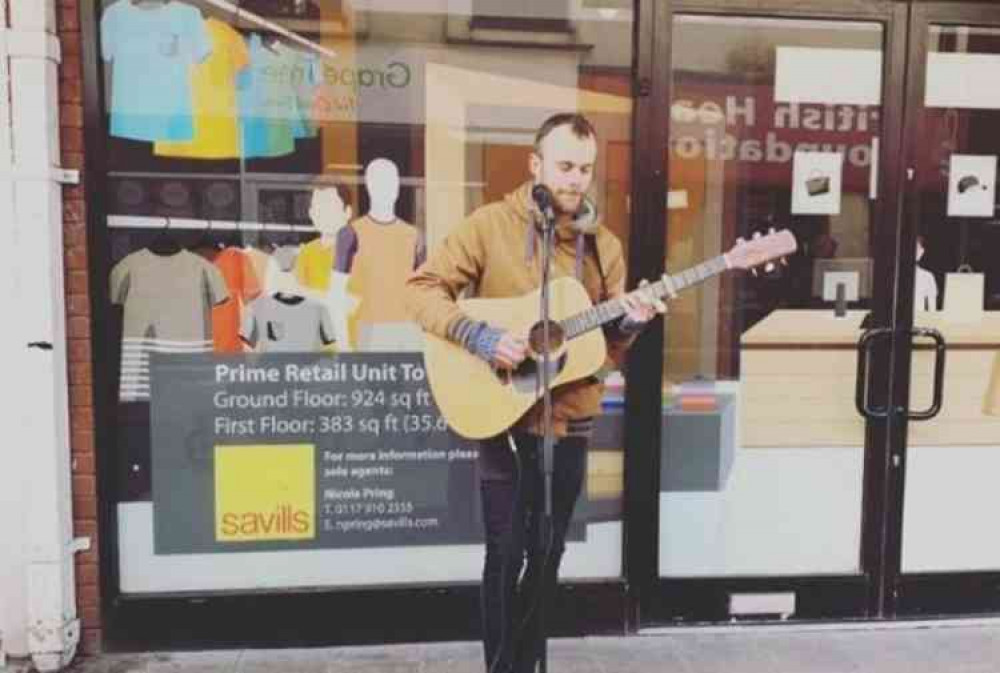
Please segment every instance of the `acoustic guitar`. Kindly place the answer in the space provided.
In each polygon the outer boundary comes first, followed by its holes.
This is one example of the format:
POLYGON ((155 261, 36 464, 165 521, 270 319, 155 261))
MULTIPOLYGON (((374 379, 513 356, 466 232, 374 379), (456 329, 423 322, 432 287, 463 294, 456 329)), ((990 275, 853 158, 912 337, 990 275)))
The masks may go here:
MULTIPOLYGON (((549 386, 555 387, 591 376, 605 364, 607 350, 603 331, 597 328, 621 318, 625 312, 620 297, 593 305, 584 287, 574 277, 560 277, 549 283, 550 315, 547 342, 545 326, 539 319, 540 289, 518 297, 508 298, 476 298, 459 300, 458 304, 469 317, 515 333, 527 335, 529 356, 514 370, 497 369, 454 342, 425 333, 424 354, 429 383, 435 400, 443 416, 455 432, 470 439, 481 439, 501 433, 510 427, 542 397, 542 358, 546 348, 550 354, 549 386)), ((660 280, 634 292, 652 292, 659 298, 671 298, 681 291, 731 269, 749 270, 763 264, 773 267, 774 261, 795 252, 798 244, 790 231, 782 230, 745 241, 741 240, 728 252, 674 275, 664 274, 660 280)))

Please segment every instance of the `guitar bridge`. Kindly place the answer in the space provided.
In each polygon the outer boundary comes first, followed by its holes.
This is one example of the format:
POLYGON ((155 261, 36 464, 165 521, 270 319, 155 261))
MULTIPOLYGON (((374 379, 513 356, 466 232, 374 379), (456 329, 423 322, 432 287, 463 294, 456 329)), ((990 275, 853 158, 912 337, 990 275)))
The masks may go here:
MULTIPOLYGON (((542 391, 541 374, 541 358, 528 357, 518 367, 512 370, 508 370, 501 368, 494 368, 494 372, 503 386, 512 387, 515 392, 522 394, 538 394, 542 391)), ((562 372, 568 359, 568 353, 565 352, 550 360, 549 381, 552 382, 562 372)))

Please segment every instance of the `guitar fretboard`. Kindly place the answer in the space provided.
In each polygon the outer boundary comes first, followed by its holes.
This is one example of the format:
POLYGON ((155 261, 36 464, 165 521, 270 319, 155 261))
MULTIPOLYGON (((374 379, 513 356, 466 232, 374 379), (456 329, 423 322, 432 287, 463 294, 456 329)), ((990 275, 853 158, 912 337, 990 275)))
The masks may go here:
MULTIPOLYGON (((700 283, 726 270, 729 267, 723 254, 676 274, 668 276, 630 294, 645 291, 652 291, 658 299, 675 294, 689 287, 700 283)), ((560 322, 568 340, 574 338, 619 318, 625 314, 625 310, 619 297, 596 305, 560 322)))

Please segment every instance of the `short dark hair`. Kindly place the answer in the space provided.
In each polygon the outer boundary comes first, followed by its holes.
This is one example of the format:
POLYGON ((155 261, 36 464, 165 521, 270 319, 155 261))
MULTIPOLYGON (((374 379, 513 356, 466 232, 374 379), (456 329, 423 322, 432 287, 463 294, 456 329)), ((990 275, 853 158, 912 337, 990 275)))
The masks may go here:
POLYGON ((584 115, 577 113, 558 113, 551 116, 543 122, 536 134, 534 144, 534 150, 536 154, 540 152, 542 141, 555 129, 564 126, 570 126, 572 133, 579 139, 596 138, 596 132, 592 124, 584 115))
POLYGON ((353 199, 352 191, 348 186, 341 182, 322 178, 324 177, 318 177, 309 183, 310 204, 314 193, 318 190, 336 190, 336 191, 344 206, 351 206, 353 199))

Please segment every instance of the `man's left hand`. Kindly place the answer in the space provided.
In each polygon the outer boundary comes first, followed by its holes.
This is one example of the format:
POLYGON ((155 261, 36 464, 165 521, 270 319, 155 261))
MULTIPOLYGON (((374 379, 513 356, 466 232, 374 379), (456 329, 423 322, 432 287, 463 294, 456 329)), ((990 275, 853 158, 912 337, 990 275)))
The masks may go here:
POLYGON ((638 324, 644 324, 651 320, 658 314, 664 314, 667 310, 666 304, 648 287, 648 281, 641 280, 638 291, 621 296, 621 301, 626 313, 627 321, 638 324))

